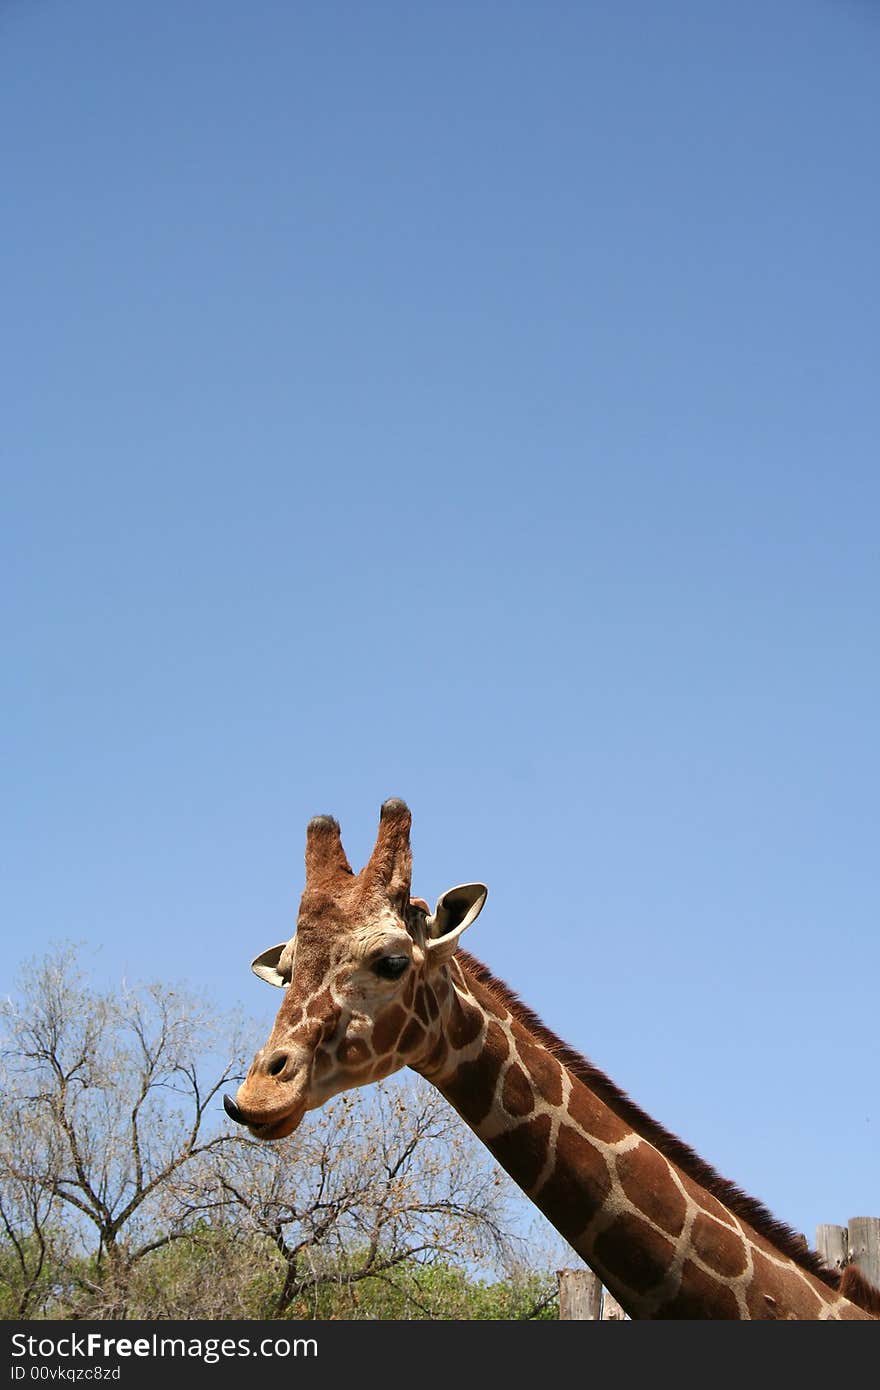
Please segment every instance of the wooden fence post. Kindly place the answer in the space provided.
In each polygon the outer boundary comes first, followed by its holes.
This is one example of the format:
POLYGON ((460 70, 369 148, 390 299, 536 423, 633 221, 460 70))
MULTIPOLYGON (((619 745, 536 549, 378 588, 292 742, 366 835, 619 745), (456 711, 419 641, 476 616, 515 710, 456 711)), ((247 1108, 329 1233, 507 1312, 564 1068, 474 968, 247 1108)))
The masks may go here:
POLYGON ((840 1271, 845 1267, 849 1260, 848 1234, 846 1228, 836 1225, 825 1224, 817 1226, 816 1237, 816 1250, 828 1267, 840 1271))
POLYGON ((565 1269, 557 1271, 559 1299, 559 1319, 599 1320, 602 1303, 602 1286, 598 1277, 590 1269, 565 1269))
POLYGON ((848 1241, 850 1262, 855 1264, 863 1275, 876 1287, 880 1287, 880 1217, 852 1217, 848 1223, 848 1241))
POLYGON ((829 1267, 840 1271, 850 1264, 855 1264, 866 1278, 875 1286, 880 1287, 880 1217, 852 1217, 846 1228, 834 1225, 821 1225, 817 1227, 816 1246, 818 1252, 829 1267))

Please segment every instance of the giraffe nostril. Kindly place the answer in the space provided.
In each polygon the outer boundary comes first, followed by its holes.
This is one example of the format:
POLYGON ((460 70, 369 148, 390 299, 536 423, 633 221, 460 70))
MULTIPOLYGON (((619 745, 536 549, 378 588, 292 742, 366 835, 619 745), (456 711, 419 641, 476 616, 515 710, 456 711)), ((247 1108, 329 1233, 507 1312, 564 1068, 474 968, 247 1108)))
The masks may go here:
POLYGON ((265 1064, 265 1070, 268 1075, 274 1076, 278 1076, 284 1071, 288 1061, 288 1054, 282 1051, 275 1051, 267 1060, 265 1064))

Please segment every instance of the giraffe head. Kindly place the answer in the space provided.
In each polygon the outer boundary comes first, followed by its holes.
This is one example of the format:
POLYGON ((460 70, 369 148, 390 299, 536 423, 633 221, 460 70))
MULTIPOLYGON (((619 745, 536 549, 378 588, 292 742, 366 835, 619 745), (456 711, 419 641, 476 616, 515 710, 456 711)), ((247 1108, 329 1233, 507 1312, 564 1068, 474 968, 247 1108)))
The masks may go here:
POLYGON ((338 822, 320 815, 308 824, 305 855, 306 879, 294 937, 258 955, 251 967, 261 978, 284 989, 284 997, 266 1045, 258 1053, 234 1100, 224 1097, 226 1112, 262 1139, 277 1139, 294 1131, 304 1114, 343 1090, 373 1082, 422 1059, 438 1039, 438 994, 443 992, 445 970, 462 933, 481 911, 488 891, 482 884, 464 884, 442 893, 433 914, 424 900, 411 897, 410 812, 404 802, 393 798, 382 805, 377 840, 367 865, 354 875, 342 846, 338 822))

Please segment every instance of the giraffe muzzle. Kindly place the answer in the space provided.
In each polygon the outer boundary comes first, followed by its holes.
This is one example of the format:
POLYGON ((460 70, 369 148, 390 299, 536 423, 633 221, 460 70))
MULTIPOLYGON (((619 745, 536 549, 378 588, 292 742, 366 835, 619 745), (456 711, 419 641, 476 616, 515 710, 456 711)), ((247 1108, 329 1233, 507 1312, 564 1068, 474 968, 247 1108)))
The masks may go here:
POLYGON ((270 1141, 285 1137, 294 1131, 299 1125, 307 1108, 305 1096, 298 1097, 294 1104, 284 1109, 268 1115, 245 1110, 230 1095, 224 1095, 223 1104, 227 1115, 236 1123, 247 1128, 254 1137, 261 1140, 270 1141))
POLYGON ((226 1114, 234 1123, 246 1127, 254 1137, 265 1141, 284 1137, 298 1127, 309 1105, 311 1066, 300 1057, 278 1049, 259 1054, 247 1077, 234 1096, 224 1094, 223 1103, 226 1114))

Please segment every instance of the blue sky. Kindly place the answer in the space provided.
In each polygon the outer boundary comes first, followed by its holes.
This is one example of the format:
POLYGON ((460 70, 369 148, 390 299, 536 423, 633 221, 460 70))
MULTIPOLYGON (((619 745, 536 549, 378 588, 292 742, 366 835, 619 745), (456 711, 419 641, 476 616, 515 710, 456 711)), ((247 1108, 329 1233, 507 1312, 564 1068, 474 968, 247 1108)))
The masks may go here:
POLYGON ((466 942, 561 1034, 720 1169, 812 1239, 816 1224, 880 1213, 877 1002, 880 749, 877 176, 879 11, 857 0, 458 4, 8 2, 0 6, 3 456, 2 989, 9 989, 23 960, 62 939, 85 942, 97 973, 186 981, 254 1014, 259 1046, 279 1001, 247 971, 250 956, 293 931, 307 818, 337 814, 352 861, 367 858, 382 799, 399 794, 413 807, 414 891, 429 897, 466 878, 489 883, 489 903, 466 942))

